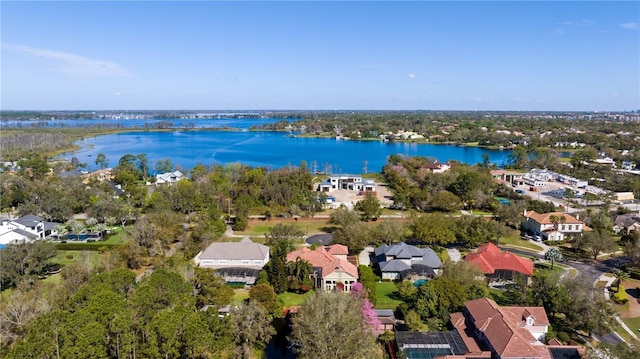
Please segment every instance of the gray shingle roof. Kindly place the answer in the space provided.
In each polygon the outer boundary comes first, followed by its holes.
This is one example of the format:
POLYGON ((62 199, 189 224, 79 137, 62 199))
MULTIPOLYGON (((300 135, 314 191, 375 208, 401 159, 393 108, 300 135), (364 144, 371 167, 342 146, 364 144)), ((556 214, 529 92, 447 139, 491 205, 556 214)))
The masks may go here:
MULTIPOLYGON (((390 256, 399 259, 408 259, 418 257, 422 257, 422 260, 418 262, 413 262, 413 264, 418 264, 434 268, 438 268, 442 267, 442 263, 436 253, 430 248, 421 248, 401 242, 390 246, 384 245, 379 247, 374 250, 376 257, 381 255, 390 256)), ((381 267, 382 270, 382 263, 380 263, 381 267)))
POLYGON ((384 261, 379 263, 379 265, 381 272, 401 272, 412 269, 411 268, 411 267, 405 263, 400 260, 393 260, 389 261, 384 261))
POLYGON ((236 259, 240 260, 244 259, 249 260, 263 260, 269 254, 269 247, 261 244, 252 242, 248 237, 244 237, 240 242, 214 242, 201 253, 199 257, 201 259, 227 259, 232 260, 236 259))
POLYGON ((14 222, 24 226, 32 228, 36 226, 38 223, 43 221, 43 218, 33 215, 27 215, 14 220, 12 221, 14 222))

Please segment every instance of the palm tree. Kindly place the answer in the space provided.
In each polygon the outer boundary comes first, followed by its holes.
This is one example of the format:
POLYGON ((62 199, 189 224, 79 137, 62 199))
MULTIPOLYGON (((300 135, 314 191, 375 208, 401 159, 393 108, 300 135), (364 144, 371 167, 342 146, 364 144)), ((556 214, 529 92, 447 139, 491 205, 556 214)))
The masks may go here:
POLYGON ((629 273, 619 269, 616 269, 613 274, 616 279, 613 285, 613 287, 619 288, 620 284, 625 280, 629 279, 630 277, 629 273))
POLYGON ((66 225, 59 224, 54 227, 53 230, 54 231, 58 234, 58 238, 60 238, 68 233, 68 229, 67 229, 66 225))
POLYGON ((98 224, 98 220, 92 216, 85 221, 87 228, 91 230, 92 229, 98 224))
POLYGON ((72 220, 67 223, 72 222, 69 224, 71 232, 75 233, 78 241, 80 240, 80 234, 84 232, 86 229, 85 224, 79 221, 73 220, 72 220))
POLYGON ((108 217, 106 217, 104 222, 105 222, 106 225, 110 227, 113 227, 117 222, 118 221, 116 217, 110 216, 108 217))
POLYGON ((545 259, 551 261, 551 269, 555 268, 554 267, 554 263, 557 261, 561 261, 565 260, 563 255, 558 248, 552 247, 545 253, 545 259))
POLYGON ((99 233, 101 240, 103 239, 103 235, 104 233, 108 228, 106 224, 103 223, 99 223, 95 226, 95 230, 99 233))

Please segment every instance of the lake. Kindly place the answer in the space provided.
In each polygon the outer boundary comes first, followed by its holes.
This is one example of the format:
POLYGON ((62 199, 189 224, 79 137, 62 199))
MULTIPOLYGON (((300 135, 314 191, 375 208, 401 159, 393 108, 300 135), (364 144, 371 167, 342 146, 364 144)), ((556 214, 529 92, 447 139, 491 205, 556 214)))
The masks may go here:
MULTIPOLYGON (((110 128, 152 128, 162 125, 170 124, 174 127, 191 128, 229 128, 246 129, 257 126, 278 122, 283 120, 279 118, 209 118, 205 119, 187 118, 183 119, 179 118, 161 118, 117 119, 91 119, 72 119, 44 120, 0 121, 0 128, 30 128, 30 127, 43 128, 95 127, 110 128)), ((295 120, 287 120, 292 122, 295 120)))
POLYGON ((188 170, 200 162, 205 165, 235 163, 240 163, 255 167, 279 168, 289 165, 298 165, 305 160, 309 168, 313 170, 357 174, 367 172, 380 172, 385 164, 388 156, 394 154, 429 157, 444 162, 452 160, 470 164, 475 164, 483 161, 482 155, 486 153, 492 163, 502 166, 506 161, 510 151, 491 150, 482 148, 450 145, 405 143, 401 142, 387 143, 380 141, 357 141, 320 138, 288 137, 286 133, 273 132, 195 130, 177 130, 171 131, 130 132, 98 136, 76 142, 81 148, 77 151, 66 153, 60 156, 65 159, 78 158, 81 163, 87 163, 90 170, 97 169, 95 158, 100 153, 105 154, 111 167, 115 166, 123 155, 146 153, 150 166, 158 161, 169 158, 179 169, 188 170))

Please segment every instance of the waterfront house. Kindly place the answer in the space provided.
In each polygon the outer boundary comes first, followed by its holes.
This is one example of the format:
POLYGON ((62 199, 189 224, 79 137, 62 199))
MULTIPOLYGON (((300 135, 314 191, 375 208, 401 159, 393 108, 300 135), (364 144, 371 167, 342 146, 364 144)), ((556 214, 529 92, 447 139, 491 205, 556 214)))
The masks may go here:
POLYGON ((313 268, 314 286, 318 289, 329 291, 336 290, 350 292, 352 285, 359 279, 357 267, 347 260, 348 250, 346 246, 338 244, 327 246, 320 246, 313 250, 307 247, 304 247, 291 252, 287 256, 287 261, 294 262, 299 259, 309 262, 313 268))
POLYGON ((340 175, 333 175, 321 182, 318 187, 318 191, 325 192, 330 192, 334 190, 347 190, 361 192, 376 192, 375 183, 373 179, 364 179, 360 176, 342 174, 340 175))

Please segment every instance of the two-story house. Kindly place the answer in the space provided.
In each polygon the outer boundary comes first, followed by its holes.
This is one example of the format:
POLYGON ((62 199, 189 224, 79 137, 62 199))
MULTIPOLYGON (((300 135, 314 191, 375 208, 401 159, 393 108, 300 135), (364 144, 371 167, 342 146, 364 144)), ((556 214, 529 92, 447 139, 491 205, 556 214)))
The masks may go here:
POLYGON ((290 252, 287 256, 287 261, 294 262, 299 259, 309 262, 313 268, 313 275, 316 288, 327 291, 338 290, 346 292, 350 292, 353 284, 357 282, 359 277, 357 267, 347 260, 348 250, 346 246, 338 244, 327 246, 319 246, 315 250, 305 247, 290 252))
POLYGON ((54 228, 61 224, 54 222, 48 222, 39 216, 31 215, 27 215, 13 220, 7 219, 0 220, 0 244, 6 244, 32 240, 43 239, 55 233, 54 228))
POLYGON ((241 282, 249 284, 253 284, 257 278, 258 273, 262 268, 270 259, 269 247, 259 243, 255 243, 246 236, 238 242, 215 242, 210 245, 204 250, 198 253, 194 259, 196 265, 200 267, 216 269, 216 273, 224 277, 227 282, 241 282))
POLYGON ((541 236, 542 240, 558 241, 565 240, 567 235, 578 235, 586 231, 591 231, 591 228, 585 225, 579 218, 563 212, 552 212, 540 214, 534 211, 524 211, 525 220, 522 225, 525 230, 541 236))
POLYGON ((429 278, 435 276, 442 266, 442 262, 434 251, 429 248, 421 248, 401 242, 391 245, 382 245, 374 250, 375 260, 381 272, 382 279, 389 279, 393 280, 400 279, 405 279, 410 277, 417 278, 429 278))

